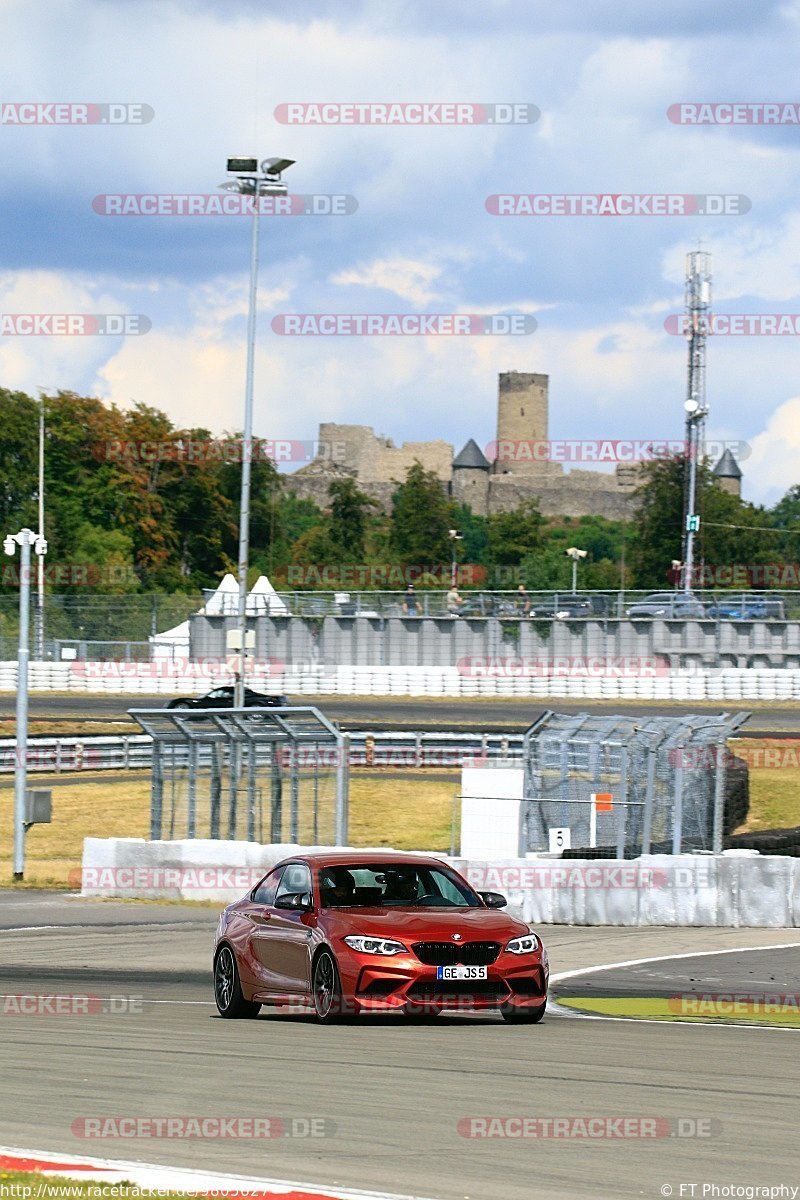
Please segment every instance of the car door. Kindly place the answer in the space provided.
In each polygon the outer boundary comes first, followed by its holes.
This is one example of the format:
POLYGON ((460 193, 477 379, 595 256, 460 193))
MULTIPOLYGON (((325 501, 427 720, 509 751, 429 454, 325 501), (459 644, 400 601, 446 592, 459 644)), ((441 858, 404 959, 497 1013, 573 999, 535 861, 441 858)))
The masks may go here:
POLYGON ((310 867, 304 863, 287 864, 280 881, 271 914, 269 944, 269 974, 276 982, 276 990, 283 993, 304 994, 310 992, 310 969, 314 919, 308 911, 279 908, 281 898, 293 895, 313 896, 310 867))
POLYGON ((271 968, 272 955, 270 946, 272 938, 272 924, 275 896, 285 868, 281 866, 271 870, 254 891, 248 903, 238 911, 245 924, 244 953, 241 966, 247 982, 261 991, 275 991, 278 985, 271 968))

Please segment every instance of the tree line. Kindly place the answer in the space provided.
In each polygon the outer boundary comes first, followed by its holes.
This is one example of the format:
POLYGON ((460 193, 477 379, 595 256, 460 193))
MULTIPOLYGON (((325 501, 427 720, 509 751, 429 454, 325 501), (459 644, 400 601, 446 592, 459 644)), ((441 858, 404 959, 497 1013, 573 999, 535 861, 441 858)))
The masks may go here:
MULTIPOLYGON (((43 404, 45 425, 45 481, 48 591, 69 592, 189 594, 214 585, 226 571, 236 571, 242 443, 236 432, 216 435, 204 428, 178 429, 166 414, 142 403, 125 410, 67 391, 37 398, 0 388, 0 528, 3 534, 37 524, 39 409, 43 404)), ((407 573, 364 572, 356 585, 351 567, 431 567, 415 576, 418 586, 442 586, 451 562, 453 528, 462 536, 455 542, 464 585, 498 588, 556 589, 570 586, 571 564, 564 551, 573 544, 588 552, 579 569, 581 589, 662 588, 672 586, 671 563, 680 557, 685 460, 677 456, 644 465, 630 520, 544 517, 533 500, 510 512, 481 517, 449 498, 437 477, 415 462, 396 486, 389 514, 383 513, 350 475, 333 479, 324 508, 294 495, 267 454, 265 443, 255 440, 251 457, 251 579, 266 573, 277 587, 330 587, 339 567, 352 587, 403 586, 407 573)), ((708 576, 698 581, 718 587, 725 576, 711 572, 730 564, 774 564, 779 571, 763 578, 784 587, 799 585, 787 568, 800 560, 800 484, 769 510, 722 491, 705 463, 699 470, 697 511, 702 515, 696 557, 708 576)), ((16 591, 15 564, 8 559, 0 572, 0 593, 16 591)))

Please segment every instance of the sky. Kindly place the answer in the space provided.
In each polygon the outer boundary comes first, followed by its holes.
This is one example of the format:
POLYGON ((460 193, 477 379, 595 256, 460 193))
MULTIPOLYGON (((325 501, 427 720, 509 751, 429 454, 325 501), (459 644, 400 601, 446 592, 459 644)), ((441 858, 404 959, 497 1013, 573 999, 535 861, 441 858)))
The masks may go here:
MULTIPOLYGON (((551 439, 674 439, 682 437, 686 391, 686 340, 665 331, 665 319, 683 310, 685 254, 699 248, 712 254, 714 314, 800 314, 800 123, 744 124, 687 125, 667 119, 671 104, 773 102, 800 110, 796 77, 800 0, 727 0, 719 5, 644 0, 235 0, 2 0, 0 314, 137 314, 147 333, 23 336, 6 322, 0 335, 0 386, 31 392, 71 389, 125 407, 140 402, 165 410, 178 425, 234 432, 243 424, 251 221, 246 215, 102 215, 97 196, 216 194, 230 154, 296 159, 284 177, 291 194, 355 197, 350 215, 265 216, 261 221, 253 432, 265 438, 308 442, 322 421, 370 425, 396 443, 443 438, 458 450, 470 436, 485 448, 495 439, 497 373, 514 370, 549 374, 551 439), (520 314, 536 317, 535 333, 513 336, 281 336, 271 325, 282 314, 520 314), (492 194, 606 194, 746 196, 749 210, 723 215, 492 215, 485 203, 492 194), (519 124, 286 124, 279 105, 348 103, 535 104, 539 119, 519 124), (18 123, 21 104, 131 105, 132 121, 70 124, 18 123)), ((712 336, 708 344, 708 438, 745 442, 743 495, 769 505, 800 480, 800 332, 788 335, 712 336)))

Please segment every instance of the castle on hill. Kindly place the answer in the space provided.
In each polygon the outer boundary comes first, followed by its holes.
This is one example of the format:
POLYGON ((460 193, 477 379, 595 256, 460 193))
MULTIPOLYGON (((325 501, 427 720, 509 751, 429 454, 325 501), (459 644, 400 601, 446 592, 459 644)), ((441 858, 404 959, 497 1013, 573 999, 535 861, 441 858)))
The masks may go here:
MULTIPOLYGON (((489 458, 471 438, 457 455, 447 441, 407 442, 398 447, 368 426, 320 423, 318 454, 310 463, 285 478, 288 487, 297 495, 325 508, 329 502, 328 487, 333 480, 351 475, 385 512, 390 509, 392 493, 415 460, 438 477, 448 494, 480 516, 516 509, 524 501, 536 500, 543 515, 577 517, 594 514, 611 519, 629 519, 635 508, 635 491, 640 481, 641 457, 635 442, 551 442, 549 438, 549 375, 513 371, 499 374, 496 443, 488 448, 489 458), (616 461, 613 473, 586 469, 586 461, 616 461), (565 471, 574 461, 582 464, 565 471)), ((713 470, 720 486, 735 495, 740 493, 741 471, 728 449, 713 470)))

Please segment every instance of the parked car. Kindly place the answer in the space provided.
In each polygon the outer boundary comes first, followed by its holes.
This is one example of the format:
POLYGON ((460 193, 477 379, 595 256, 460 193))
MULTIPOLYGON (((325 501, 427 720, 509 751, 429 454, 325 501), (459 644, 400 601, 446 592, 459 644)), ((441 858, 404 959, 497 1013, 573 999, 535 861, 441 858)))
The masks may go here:
MULTIPOLYGON (((180 697, 171 700, 164 706, 169 709, 208 709, 233 707, 234 697, 234 687, 230 685, 223 685, 200 697, 180 697)), ((280 707, 288 705, 288 698, 284 695, 272 695, 260 693, 246 687, 244 695, 245 707, 280 707)))
POLYGON ((710 617, 732 620, 740 620, 787 619, 784 601, 779 597, 768 597, 762 594, 732 593, 710 605, 706 613, 710 617))
POLYGON ((695 594, 680 592, 665 592, 652 594, 630 605, 626 611, 627 617, 651 619, 659 618, 676 619, 693 619, 706 617, 706 607, 695 594))
POLYGON ((531 618, 557 619, 588 618, 595 616, 596 612, 590 597, 583 595, 568 593, 560 593, 545 598, 532 600, 529 614, 531 618))

